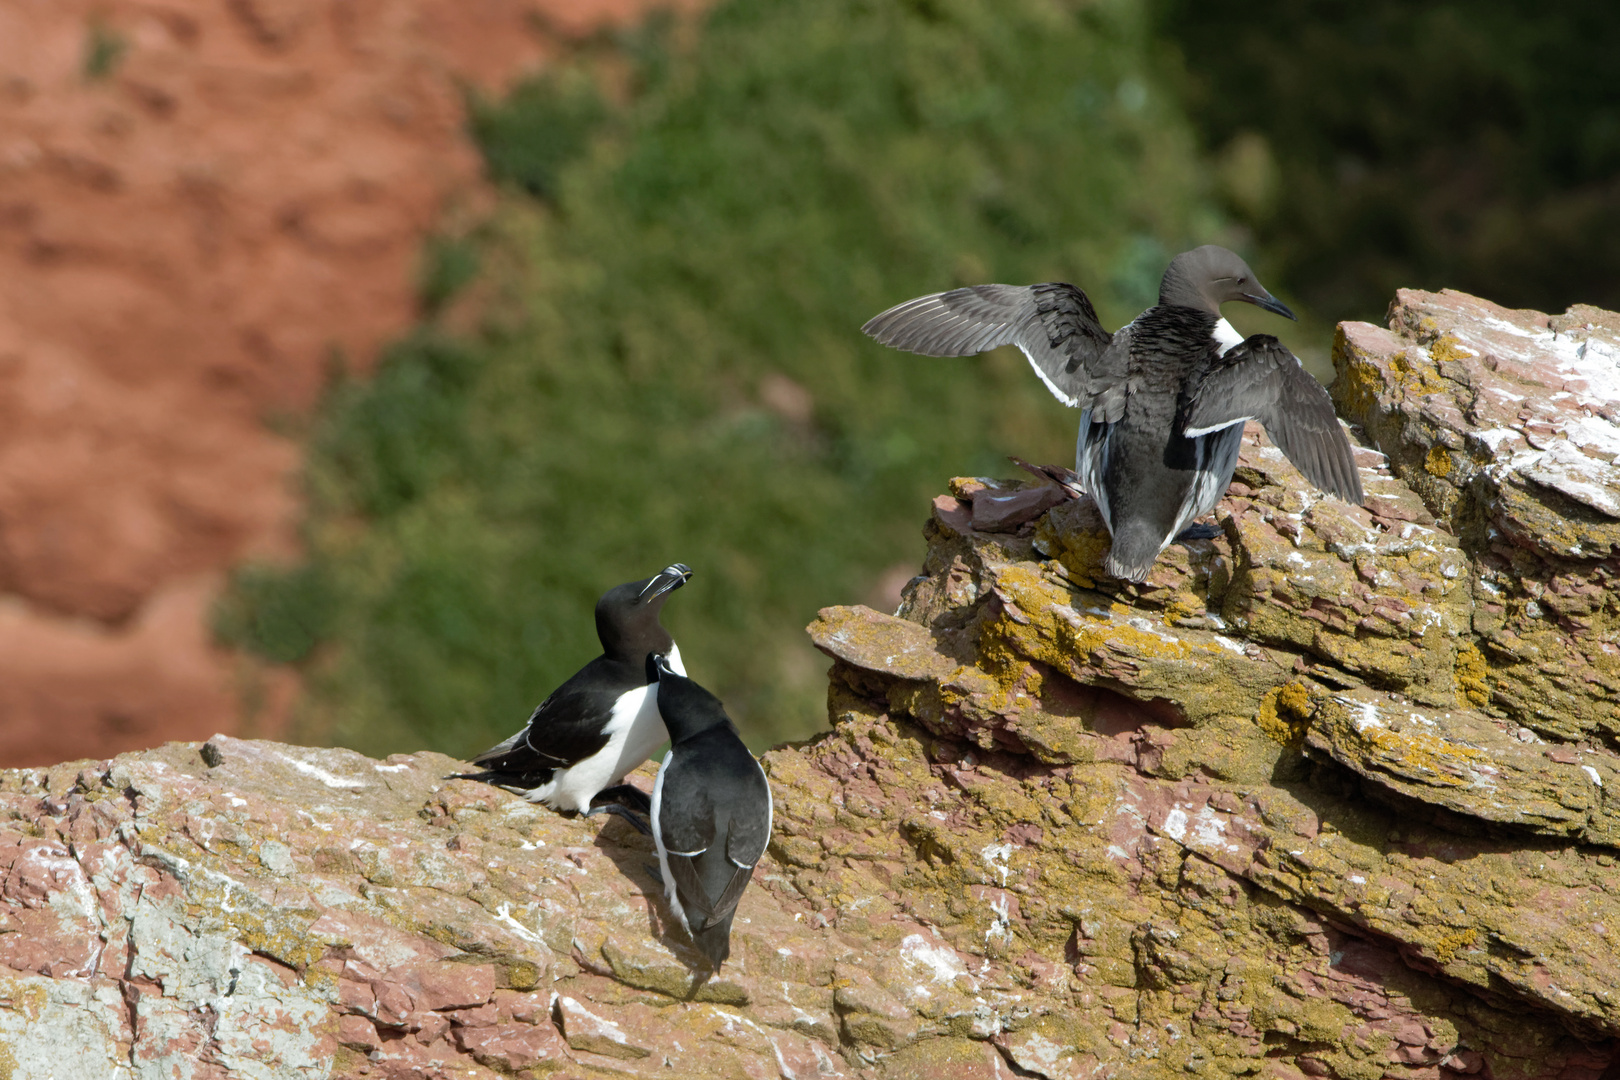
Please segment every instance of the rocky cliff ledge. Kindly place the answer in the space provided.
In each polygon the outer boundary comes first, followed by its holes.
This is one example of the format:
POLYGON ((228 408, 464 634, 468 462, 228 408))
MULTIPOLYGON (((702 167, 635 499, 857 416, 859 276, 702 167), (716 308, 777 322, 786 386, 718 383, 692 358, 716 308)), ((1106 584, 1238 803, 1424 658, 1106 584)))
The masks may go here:
POLYGON ((1223 537, 1171 548, 1143 586, 1121 586, 1097 568, 1107 541, 1090 506, 1017 484, 960 479, 934 506, 926 566, 896 617, 861 608, 825 609, 810 634, 833 657, 830 735, 768 754, 778 833, 739 911, 732 960, 712 982, 693 983, 688 954, 653 899, 649 844, 621 821, 569 820, 482 785, 443 778, 459 764, 431 753, 388 759, 216 737, 96 763, 0 773, 0 1077, 472 1077, 484 1076, 1013 1077, 1605 1077, 1620 1059, 1620 810, 1609 795, 1620 782, 1620 594, 1620 316, 1581 307, 1559 317, 1500 309, 1463 295, 1400 294, 1389 330, 1347 324, 1335 348, 1338 405, 1363 429, 1364 509, 1320 499, 1256 432, 1217 516, 1223 537))

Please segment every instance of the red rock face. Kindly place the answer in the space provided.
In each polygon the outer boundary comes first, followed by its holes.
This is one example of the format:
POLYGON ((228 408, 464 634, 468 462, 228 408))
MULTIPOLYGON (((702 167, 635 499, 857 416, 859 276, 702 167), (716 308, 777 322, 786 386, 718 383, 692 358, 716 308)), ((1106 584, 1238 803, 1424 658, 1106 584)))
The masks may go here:
POLYGON ((296 548, 298 446, 266 423, 314 404, 334 354, 361 371, 415 315, 414 278, 421 239, 453 210, 478 206, 481 162, 463 132, 460 83, 495 91, 545 57, 557 39, 639 14, 644 0, 273 0, 0 2, 0 503, 0 763, 22 766, 207 735, 238 711, 230 658, 211 646, 204 625, 224 569, 243 558, 287 556, 296 548))

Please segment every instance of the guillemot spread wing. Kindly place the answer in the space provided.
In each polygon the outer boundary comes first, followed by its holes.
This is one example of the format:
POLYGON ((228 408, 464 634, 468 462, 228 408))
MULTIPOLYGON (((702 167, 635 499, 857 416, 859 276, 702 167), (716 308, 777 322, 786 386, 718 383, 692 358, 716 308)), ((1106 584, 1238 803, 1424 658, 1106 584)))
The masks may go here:
POLYGON ((928 356, 966 356, 1011 343, 1019 347, 1049 390, 1067 405, 1091 409, 1098 421, 1117 421, 1125 406, 1123 359, 1108 349, 1114 337, 1100 325, 1093 306, 1083 291, 1068 283, 1056 282, 1025 286, 985 284, 922 296, 895 306, 869 320, 861 330, 883 344, 928 356))
POLYGON ((1276 445, 1313 485, 1354 505, 1364 498, 1350 443, 1335 413, 1331 399, 1322 386, 1306 372, 1291 351, 1270 335, 1254 335, 1212 360, 1206 368, 1190 377, 1179 408, 1181 433, 1192 438, 1250 419, 1258 420, 1276 445))

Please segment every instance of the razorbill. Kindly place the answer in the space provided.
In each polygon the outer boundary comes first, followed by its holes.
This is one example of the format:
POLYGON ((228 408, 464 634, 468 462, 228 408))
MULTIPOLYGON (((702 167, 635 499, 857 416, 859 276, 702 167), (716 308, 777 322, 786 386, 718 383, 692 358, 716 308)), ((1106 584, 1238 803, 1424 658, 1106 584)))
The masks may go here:
POLYGON ((1018 345, 1049 390, 1067 405, 1081 408, 1076 467, 1082 487, 1095 501, 1113 540, 1104 568, 1118 578, 1142 582, 1160 551, 1220 500, 1234 474, 1244 422, 1257 419, 1284 454, 1313 485, 1354 504, 1363 498, 1351 447, 1326 392, 1275 337, 1263 334, 1242 338, 1219 312, 1224 301, 1243 301, 1292 319, 1293 313, 1264 289, 1244 260, 1225 248, 1207 245, 1176 256, 1162 278, 1158 303, 1113 335, 1103 329, 1086 294, 1072 284, 980 285, 924 296, 893 307, 868 321, 862 330, 883 344, 929 356, 969 355, 1007 344, 1018 345))
POLYGON ((738 901, 769 841, 773 809, 771 791, 762 767, 748 751, 717 697, 682 674, 666 656, 656 656, 648 662, 658 675, 658 704, 673 743, 657 774, 649 811, 668 907, 716 971, 729 954, 729 936, 738 901))
POLYGON ((558 809, 592 814, 607 810, 620 813, 618 805, 592 807, 592 801, 601 794, 646 813, 647 795, 629 784, 610 788, 646 759, 668 736, 658 708, 656 678, 649 673, 648 657, 655 653, 665 656, 672 671, 683 671, 677 645, 658 619, 666 598, 692 576, 691 568, 676 562, 651 577, 609 589, 596 604, 595 621, 603 652, 556 689, 534 710, 524 728, 472 760, 485 770, 464 777, 487 781, 558 809))

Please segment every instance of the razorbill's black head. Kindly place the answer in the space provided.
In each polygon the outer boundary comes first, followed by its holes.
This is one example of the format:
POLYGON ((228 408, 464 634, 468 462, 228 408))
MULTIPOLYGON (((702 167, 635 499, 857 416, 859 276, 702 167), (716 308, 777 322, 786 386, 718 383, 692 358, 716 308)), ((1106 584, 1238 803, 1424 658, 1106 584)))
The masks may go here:
MULTIPOLYGON (((519 792, 531 801, 544 802, 556 809, 593 813, 592 801, 644 761, 667 736, 658 708, 654 677, 648 674, 647 658, 654 653, 667 656, 671 669, 682 671, 678 648, 658 617, 669 594, 691 578, 691 568, 677 562, 647 578, 613 587, 599 599, 594 613, 603 652, 555 690, 533 711, 525 728, 473 759, 485 771, 467 775, 519 792)), ((611 796, 645 810, 645 795, 630 786, 612 788, 611 796)))
POLYGON ((1262 286, 1242 258, 1211 244, 1176 256, 1162 280, 1159 303, 1114 334, 1103 329, 1086 294, 1066 282, 1028 286, 980 285, 924 296, 898 305, 871 319, 862 329, 881 343, 930 356, 968 355, 1003 345, 1018 345, 1046 386, 1064 403, 1081 408, 1076 468, 1082 488, 1094 499, 1113 540, 1104 568, 1119 578, 1142 581, 1159 553, 1196 519, 1210 512, 1231 482, 1245 421, 1257 419, 1280 449, 1314 486, 1356 504, 1363 496, 1350 444, 1325 391, 1274 336, 1241 337, 1220 314, 1220 304, 1238 300, 1293 319, 1292 313, 1262 286))
POLYGON ((661 610, 670 593, 685 584, 693 572, 684 564, 674 563, 649 578, 616 586, 602 595, 595 608, 595 619, 599 638, 606 656, 642 665, 650 653, 667 653, 673 645, 672 638, 660 622, 661 610))
POLYGON ((658 705, 665 718, 673 745, 657 774, 650 813, 652 831, 669 908, 714 970, 729 956, 729 933, 739 900, 767 846, 772 822, 772 797, 763 769, 748 751, 718 699, 659 656, 652 660, 659 676, 658 705))

